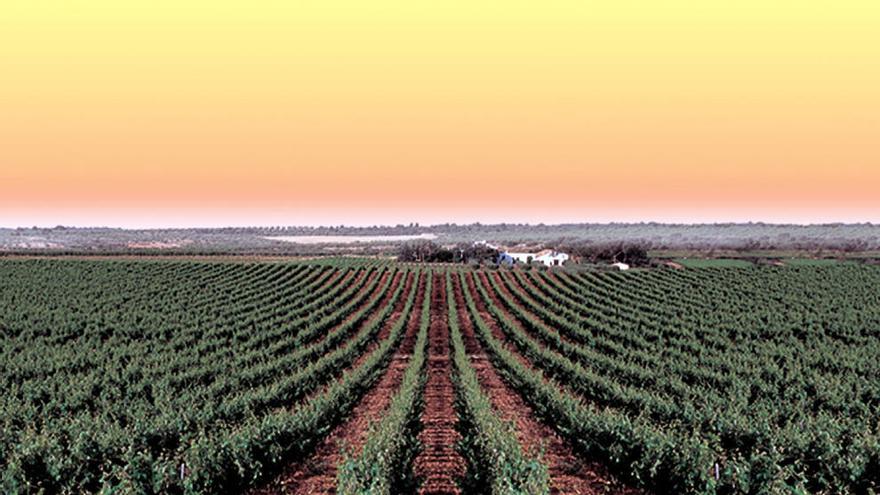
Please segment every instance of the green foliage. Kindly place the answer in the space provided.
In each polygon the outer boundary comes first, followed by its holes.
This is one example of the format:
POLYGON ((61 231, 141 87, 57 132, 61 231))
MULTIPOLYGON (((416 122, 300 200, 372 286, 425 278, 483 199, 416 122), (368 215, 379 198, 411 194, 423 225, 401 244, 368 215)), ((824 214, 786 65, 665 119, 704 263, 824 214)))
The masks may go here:
POLYGON ((818 258, 786 258, 782 262, 788 266, 832 266, 840 264, 849 264, 853 263, 852 261, 842 260, 832 258, 828 259, 818 258))
POLYGON ((498 365, 551 424, 593 456, 610 460, 620 474, 649 486, 682 493, 861 493, 878 486, 877 472, 870 469, 871 447, 878 439, 877 361, 880 300, 875 293, 854 292, 854 288, 876 283, 880 271, 867 267, 842 266, 823 268, 786 268, 716 269, 599 274, 472 274, 473 313, 481 317, 475 304, 484 304, 492 318, 477 326, 498 365), (493 321, 513 348, 504 347, 487 327, 493 321), (523 367, 514 350, 533 367, 523 367))
POLYGON ((14 337, 5 337, 0 348, 5 365, 0 380, 7 393, 0 400, 2 485, 4 493, 44 492, 91 493, 216 493, 220 486, 246 486, 273 473, 294 452, 303 452, 323 436, 329 426, 340 420, 383 368, 402 333, 403 321, 414 303, 415 285, 407 292, 403 315, 376 349, 364 355, 403 294, 407 272, 382 267, 335 269, 324 266, 174 262, 90 262, 26 261, 0 264, 0 318, 16 331, 14 337), (339 376, 362 355, 358 368, 339 376))
POLYGON ((347 451, 337 470, 337 493, 344 495, 363 494, 391 494, 394 482, 399 476, 400 467, 408 465, 407 453, 412 451, 414 440, 410 434, 410 425, 417 415, 419 403, 426 377, 425 372, 427 337, 430 324, 430 313, 431 291, 433 275, 428 273, 420 320, 419 331, 414 350, 398 391, 379 422, 372 424, 360 453, 347 451))
MULTIPOLYGON (((263 483, 291 459, 308 453, 351 409, 380 376, 403 335, 410 312, 421 311, 417 347, 387 414, 372 427, 362 452, 350 452, 340 471, 340 489, 348 493, 385 493, 414 446, 410 428, 420 406, 430 297, 416 310, 413 272, 384 262, 235 263, 186 261, 81 261, 44 259, 0 261, 0 470, 0 493, 221 493, 263 483)), ((457 308, 451 298, 449 316, 458 399, 478 472, 496 493, 542 493, 547 485, 546 467, 534 452, 523 452, 511 428, 494 414, 462 349, 457 310, 465 310, 499 373, 551 425, 582 454, 607 463, 619 477, 664 493, 777 493, 862 494, 880 489, 880 267, 852 264, 718 268, 601 273, 567 271, 477 270, 428 271, 463 282, 466 308, 457 308)))
POLYGON ((676 259, 675 261, 685 267, 690 268, 748 268, 754 266, 754 264, 748 261, 740 259, 730 259, 720 258, 716 259, 710 258, 684 258, 680 259, 676 259))
POLYGON ((453 358, 456 370, 454 379, 461 409, 467 417, 467 422, 473 425, 472 438, 466 440, 475 446, 477 459, 472 459, 472 463, 483 468, 476 471, 487 473, 492 494, 549 494, 549 474, 547 466, 541 461, 540 456, 524 452, 517 439, 513 425, 500 419, 494 411, 489 398, 482 390, 476 373, 466 352, 458 321, 458 313, 455 300, 452 296, 453 290, 451 276, 447 274, 448 319, 453 347, 453 358))

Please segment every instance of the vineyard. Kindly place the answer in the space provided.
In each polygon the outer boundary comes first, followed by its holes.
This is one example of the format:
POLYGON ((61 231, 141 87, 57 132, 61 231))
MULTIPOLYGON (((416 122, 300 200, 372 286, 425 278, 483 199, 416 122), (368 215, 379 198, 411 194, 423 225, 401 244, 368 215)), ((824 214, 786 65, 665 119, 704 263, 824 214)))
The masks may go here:
POLYGON ((181 260, 41 260, 0 261, 0 489, 1 493, 208 494, 222 493, 617 494, 859 494, 880 492, 880 267, 865 265, 722 267, 609 272, 475 269, 374 261, 248 262, 181 260))

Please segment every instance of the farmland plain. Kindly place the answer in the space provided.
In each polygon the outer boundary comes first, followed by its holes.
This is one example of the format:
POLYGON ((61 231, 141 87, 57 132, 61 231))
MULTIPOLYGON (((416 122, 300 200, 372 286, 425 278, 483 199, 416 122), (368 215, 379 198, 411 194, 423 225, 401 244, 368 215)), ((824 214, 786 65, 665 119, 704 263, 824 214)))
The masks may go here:
POLYGON ((567 269, 495 270, 357 260, 266 263, 251 261, 29 259, 0 261, 0 432, 0 469, 3 493, 871 493, 880 483, 880 267, 865 265, 712 267, 601 273, 567 269))

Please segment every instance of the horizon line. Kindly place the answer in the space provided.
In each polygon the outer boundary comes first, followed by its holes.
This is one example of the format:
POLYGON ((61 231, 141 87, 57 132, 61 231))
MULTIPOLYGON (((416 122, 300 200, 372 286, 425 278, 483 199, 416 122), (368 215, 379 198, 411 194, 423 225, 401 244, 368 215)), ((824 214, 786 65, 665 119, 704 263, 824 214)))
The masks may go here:
POLYGON ((104 230, 145 231, 180 230, 273 229, 321 229, 336 228, 359 229, 398 228, 412 228, 427 229, 454 226, 460 227, 473 226, 563 227, 570 226, 653 226, 671 227, 692 226, 746 226, 753 225, 775 227, 820 227, 849 226, 880 227, 880 223, 875 223, 869 220, 859 221, 836 221, 802 222, 754 220, 745 220, 731 221, 727 220, 709 221, 666 221, 654 220, 623 221, 543 222, 485 222, 484 221, 431 223, 414 222, 402 223, 348 224, 343 223, 311 224, 232 224, 200 225, 132 226, 90 224, 22 225, 13 226, 0 225, 1 230, 104 230))

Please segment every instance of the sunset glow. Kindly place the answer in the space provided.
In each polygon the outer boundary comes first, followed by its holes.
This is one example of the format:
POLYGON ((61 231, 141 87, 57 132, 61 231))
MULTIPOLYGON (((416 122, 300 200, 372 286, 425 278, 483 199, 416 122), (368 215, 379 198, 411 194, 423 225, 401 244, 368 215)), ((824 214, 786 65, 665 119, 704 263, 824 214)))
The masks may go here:
POLYGON ((320 1, 10 0, 0 13, 0 226, 55 224, 154 226, 479 221, 674 221, 755 220, 808 222, 880 220, 880 3, 856 0, 831 2, 759 1, 586 2, 324 0, 320 1))

